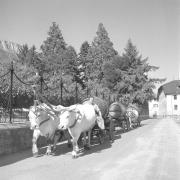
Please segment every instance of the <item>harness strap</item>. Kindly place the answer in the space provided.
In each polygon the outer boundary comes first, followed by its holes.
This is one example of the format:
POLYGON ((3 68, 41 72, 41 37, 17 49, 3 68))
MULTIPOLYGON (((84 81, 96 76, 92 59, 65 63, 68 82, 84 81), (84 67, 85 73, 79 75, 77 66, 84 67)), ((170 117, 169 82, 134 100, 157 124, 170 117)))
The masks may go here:
POLYGON ((39 126, 40 126, 46 122, 50 120, 50 117, 40 122, 39 126))
POLYGON ((71 128, 75 127, 76 124, 79 118, 80 115, 81 116, 82 116, 78 110, 77 112, 74 113, 79 113, 79 115, 78 117, 77 115, 77 117, 74 122, 71 126, 68 127, 71 128))
POLYGON ((78 118, 76 118, 74 122, 69 128, 72 128, 76 125, 78 118))

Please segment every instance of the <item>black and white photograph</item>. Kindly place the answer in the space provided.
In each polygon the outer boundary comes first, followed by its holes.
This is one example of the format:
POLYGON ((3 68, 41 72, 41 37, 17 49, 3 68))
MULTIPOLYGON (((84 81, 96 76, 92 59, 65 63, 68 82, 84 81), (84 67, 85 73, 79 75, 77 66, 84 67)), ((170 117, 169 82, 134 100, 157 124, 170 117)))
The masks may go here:
POLYGON ((0 180, 180 180, 180 0, 0 0, 0 180))

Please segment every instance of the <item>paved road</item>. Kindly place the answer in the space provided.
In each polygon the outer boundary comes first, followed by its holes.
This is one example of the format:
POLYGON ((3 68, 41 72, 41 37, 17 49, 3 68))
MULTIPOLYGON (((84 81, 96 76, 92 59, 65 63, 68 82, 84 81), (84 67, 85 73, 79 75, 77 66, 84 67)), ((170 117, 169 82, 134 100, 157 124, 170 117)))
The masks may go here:
MULTIPOLYGON (((180 120, 166 119, 159 120, 147 120, 143 122, 141 127, 124 134, 121 137, 117 134, 115 142, 111 145, 108 141, 102 145, 94 145, 91 150, 84 153, 77 159, 71 159, 71 153, 64 144, 59 144, 57 156, 43 156, 36 158, 31 157, 31 152, 27 151, 0 158, 0 180, 55 180, 59 179, 66 180, 93 180, 167 180, 180 180, 180 120)), ((45 152, 42 148, 41 153, 45 152)))

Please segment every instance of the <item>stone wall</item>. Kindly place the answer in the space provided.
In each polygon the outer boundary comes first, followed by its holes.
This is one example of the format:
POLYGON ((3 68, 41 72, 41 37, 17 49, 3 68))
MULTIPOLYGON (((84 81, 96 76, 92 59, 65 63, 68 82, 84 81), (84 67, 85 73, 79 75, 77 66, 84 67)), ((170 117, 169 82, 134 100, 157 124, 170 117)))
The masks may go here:
MULTIPOLYGON (((28 125, 21 126, 15 125, 17 126, 12 126, 5 128, 1 128, 0 126, 0 155, 13 153, 21 151, 32 147, 32 139, 33 131, 31 130, 30 129, 28 125)), ((40 147, 47 144, 45 138, 41 137, 40 138, 38 141, 38 147, 40 147)))

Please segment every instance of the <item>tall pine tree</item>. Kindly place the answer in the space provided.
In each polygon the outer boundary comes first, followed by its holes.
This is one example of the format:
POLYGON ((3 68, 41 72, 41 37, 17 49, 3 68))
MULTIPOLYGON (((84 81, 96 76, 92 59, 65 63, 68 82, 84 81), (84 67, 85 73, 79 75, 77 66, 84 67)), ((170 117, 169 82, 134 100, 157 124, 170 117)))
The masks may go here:
POLYGON ((79 69, 78 76, 79 82, 84 89, 87 83, 88 78, 86 70, 88 69, 86 69, 87 67, 88 61, 87 57, 90 46, 88 42, 86 41, 81 45, 80 52, 78 58, 78 71, 79 69))
POLYGON ((106 85, 110 88, 111 92, 112 92, 116 93, 123 103, 127 104, 132 103, 136 103, 140 105, 144 104, 147 101, 153 98, 155 94, 154 94, 153 90, 155 87, 155 83, 160 83, 165 80, 163 79, 152 79, 147 76, 150 71, 154 71, 158 69, 158 67, 149 65, 147 61, 149 60, 146 57, 144 60, 137 50, 136 46, 130 41, 132 40, 128 40, 127 47, 126 45, 125 51, 122 56, 116 56, 113 60, 111 64, 110 63, 105 65, 105 79, 106 85))
POLYGON ((56 54, 60 54, 62 50, 65 50, 66 48, 66 44, 62 35, 61 30, 60 30, 58 25, 54 22, 53 22, 49 29, 48 34, 48 36, 46 40, 45 40, 41 46, 41 48, 43 55, 48 56, 46 57, 56 54))
POLYGON ((62 35, 61 30, 60 30, 58 25, 54 22, 53 22, 49 29, 48 34, 48 36, 41 46, 41 52, 42 50, 41 57, 44 62, 45 60, 46 68, 46 72, 54 74, 54 73, 58 73, 56 72, 61 70, 59 69, 63 69, 59 67, 63 64, 62 63, 64 56, 64 54, 66 50, 66 46, 67 46, 62 35))
POLYGON ((97 36, 95 37, 91 47, 89 49, 87 57, 87 70, 86 70, 88 78, 95 83, 102 84, 102 81, 104 77, 103 67, 106 62, 110 62, 115 55, 117 55, 117 53, 113 47, 113 44, 110 39, 107 32, 102 23, 100 23, 98 27, 98 29, 96 33, 97 36))

